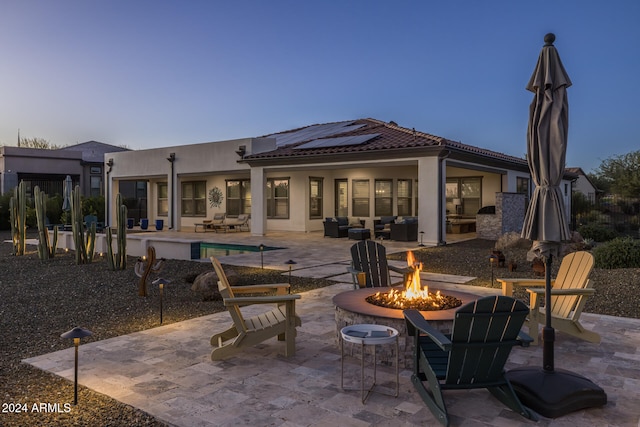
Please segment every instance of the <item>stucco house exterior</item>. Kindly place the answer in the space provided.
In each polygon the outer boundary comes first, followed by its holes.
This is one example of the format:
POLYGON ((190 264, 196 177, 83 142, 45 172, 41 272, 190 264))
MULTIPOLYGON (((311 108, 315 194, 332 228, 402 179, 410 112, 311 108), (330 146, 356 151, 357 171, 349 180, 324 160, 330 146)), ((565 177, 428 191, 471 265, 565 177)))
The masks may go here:
MULTIPOLYGON (((447 215, 474 217, 480 208, 495 205, 497 193, 524 193, 527 198, 533 189, 526 160, 399 126, 395 123, 368 118, 313 125, 259 137, 105 154, 107 192, 107 224, 115 223, 115 198, 121 187, 135 182, 140 189, 146 188, 143 201, 149 220, 162 219, 168 229, 193 231, 194 225, 223 211, 229 216, 251 214, 251 234, 260 235, 275 231, 313 232, 322 230, 325 218, 343 216, 364 220, 366 228, 373 228, 374 219, 389 215, 417 217, 423 243, 433 245, 446 243, 447 215), (214 194, 222 194, 221 201, 214 194)), ((571 194, 566 194, 568 213, 571 194)))
POLYGON ((585 195, 590 202, 595 202, 598 194, 602 191, 596 187, 583 170, 579 167, 567 167, 566 169, 569 173, 573 174, 577 177, 573 183, 573 190, 581 193, 585 195))
POLYGON ((0 194, 11 192, 21 180, 25 182, 27 194, 31 195, 34 187, 38 185, 41 190, 50 195, 63 194, 63 182, 67 175, 71 176, 73 183, 80 186, 82 195, 86 197, 104 195, 104 159, 105 153, 129 150, 127 148, 119 147, 95 141, 89 141, 56 149, 39 149, 11 146, 0 146, 0 194))

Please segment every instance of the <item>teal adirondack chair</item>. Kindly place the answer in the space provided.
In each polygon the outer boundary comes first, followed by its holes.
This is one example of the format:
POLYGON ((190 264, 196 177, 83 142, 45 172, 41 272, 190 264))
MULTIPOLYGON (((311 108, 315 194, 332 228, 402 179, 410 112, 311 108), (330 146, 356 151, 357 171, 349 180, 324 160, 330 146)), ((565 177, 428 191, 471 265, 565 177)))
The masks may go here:
POLYGON ((417 310, 405 310, 404 315, 409 335, 413 337, 415 348, 414 353, 412 381, 419 394, 436 418, 445 426, 449 426, 449 418, 441 390, 486 388, 505 405, 526 418, 536 420, 537 416, 520 402, 511 385, 505 376, 504 366, 513 346, 518 345, 527 346, 533 340, 520 330, 529 311, 528 307, 522 302, 506 296, 490 296, 470 302, 460 307, 455 314, 451 337, 446 336, 431 326, 417 310))

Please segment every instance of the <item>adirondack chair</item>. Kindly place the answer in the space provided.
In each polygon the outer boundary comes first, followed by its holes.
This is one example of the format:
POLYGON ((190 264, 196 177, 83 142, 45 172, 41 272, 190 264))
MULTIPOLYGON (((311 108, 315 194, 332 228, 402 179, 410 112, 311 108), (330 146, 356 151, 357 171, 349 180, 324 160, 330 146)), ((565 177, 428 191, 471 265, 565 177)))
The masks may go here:
MULTIPOLYGON (((588 297, 595 293, 588 278, 594 264, 594 259, 591 253, 584 251, 579 251, 568 254, 563 258, 556 278, 552 280, 551 305, 552 326, 556 329, 567 334, 595 343, 600 342, 600 335, 592 331, 586 330, 581 324, 579 319, 588 297)), ((529 333, 534 339, 534 344, 538 344, 538 326, 545 323, 544 308, 540 306, 544 301, 545 290, 544 285, 544 279, 498 279, 502 284, 504 295, 512 293, 513 285, 525 286, 530 298, 530 315, 525 324, 529 329, 529 333)))
POLYGON ((409 272, 409 268, 399 268, 388 264, 386 256, 386 248, 380 243, 370 240, 364 240, 358 242, 351 247, 352 262, 350 267, 347 267, 348 272, 352 274, 354 288, 357 289, 364 283, 364 287, 388 287, 392 286, 390 274, 390 270, 404 275, 409 272))
POLYGON ((295 345, 296 327, 301 325, 301 319, 295 314, 295 300, 301 297, 296 294, 288 294, 289 284, 274 284, 239 286, 231 287, 220 263, 215 257, 210 257, 218 278, 218 286, 220 293, 233 321, 233 325, 224 331, 213 335, 211 339, 211 345, 215 347, 211 354, 211 360, 222 360, 245 348, 253 346, 275 336, 281 341, 286 341, 285 356, 289 357, 295 355, 295 345), (265 313, 249 318, 244 317, 239 307, 253 304, 276 304, 275 308, 265 313), (276 295, 261 296, 237 296, 235 295, 249 294, 272 293, 276 291, 276 295))
POLYGON ((409 336, 413 336, 414 352, 412 382, 423 400, 439 422, 446 426, 449 426, 449 418, 441 390, 486 388, 504 404, 524 417, 533 420, 537 419, 535 413, 522 405, 505 375, 504 366, 513 346, 518 345, 527 346, 531 338, 519 331, 529 310, 525 304, 510 297, 500 296, 489 296, 466 304, 460 307, 455 314, 451 336, 446 336, 431 326, 417 310, 404 310, 404 315, 409 336))

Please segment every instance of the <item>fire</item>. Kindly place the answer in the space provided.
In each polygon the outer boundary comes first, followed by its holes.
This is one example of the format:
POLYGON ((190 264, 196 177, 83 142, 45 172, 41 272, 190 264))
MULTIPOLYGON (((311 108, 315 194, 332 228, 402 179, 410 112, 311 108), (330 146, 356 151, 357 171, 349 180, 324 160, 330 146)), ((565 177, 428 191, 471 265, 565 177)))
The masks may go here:
POLYGON ((404 290, 392 289, 386 293, 379 292, 367 298, 367 302, 377 305, 389 308, 399 309, 414 308, 425 311, 428 310, 438 310, 451 308, 461 304, 461 301, 455 298, 441 295, 439 290, 434 294, 428 292, 428 286, 422 286, 420 276, 423 266, 422 262, 417 262, 412 251, 407 252, 407 261, 409 272, 405 273, 404 290))

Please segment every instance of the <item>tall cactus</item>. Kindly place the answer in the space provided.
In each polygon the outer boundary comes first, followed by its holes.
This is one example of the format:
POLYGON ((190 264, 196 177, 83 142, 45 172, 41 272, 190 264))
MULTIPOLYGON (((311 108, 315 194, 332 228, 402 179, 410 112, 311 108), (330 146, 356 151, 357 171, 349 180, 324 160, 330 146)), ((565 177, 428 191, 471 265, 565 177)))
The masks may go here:
POLYGON ((36 186, 34 189, 35 205, 39 238, 38 241, 38 256, 43 261, 54 257, 56 251, 58 236, 58 227, 53 227, 53 237, 51 240, 46 225, 46 209, 47 195, 36 186))
POLYGON ((23 181, 22 180, 16 188, 15 186, 14 195, 10 200, 11 231, 13 244, 13 254, 17 256, 24 255, 26 248, 26 189, 23 181))
POLYGON ((111 270, 122 270, 126 269, 126 262, 127 258, 126 251, 126 230, 127 208, 122 202, 122 197, 119 193, 116 198, 116 205, 118 208, 116 217, 117 249, 117 253, 114 254, 113 245, 112 228, 108 227, 106 231, 107 247, 107 256, 111 270))
POLYGON ((96 225, 94 221, 91 225, 87 232, 85 240, 84 222, 82 212, 81 198, 80 191, 80 187, 76 186, 72 194, 71 200, 72 232, 75 248, 76 264, 81 264, 90 263, 93 261, 96 236, 96 225))

